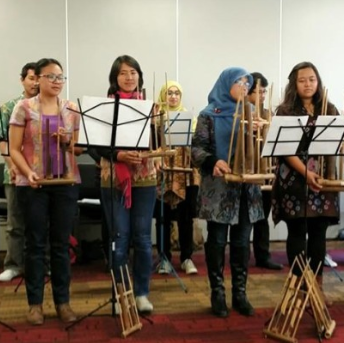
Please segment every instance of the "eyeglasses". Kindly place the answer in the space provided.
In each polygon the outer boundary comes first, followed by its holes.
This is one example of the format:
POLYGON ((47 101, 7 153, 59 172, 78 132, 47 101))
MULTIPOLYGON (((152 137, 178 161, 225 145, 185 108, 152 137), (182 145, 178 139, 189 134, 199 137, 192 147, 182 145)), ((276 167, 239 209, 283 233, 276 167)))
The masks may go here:
POLYGON ((168 96, 174 96, 172 95, 179 96, 180 96, 180 92, 178 91, 173 91, 175 92, 171 91, 168 91, 167 95, 168 93, 168 96))
POLYGON ((56 82, 57 83, 65 83, 67 77, 63 76, 64 75, 47 74, 42 74, 38 76, 47 78, 48 81, 52 83, 56 82))
POLYGON ((235 84, 238 84, 240 86, 244 86, 248 89, 249 89, 251 85, 249 85, 251 84, 247 82, 243 82, 242 80, 239 80, 235 81, 235 84))
MULTIPOLYGON (((263 95, 267 94, 267 90, 265 89, 263 90, 259 90, 259 94, 262 95, 263 95)), ((251 92, 254 93, 258 93, 255 91, 251 92)))

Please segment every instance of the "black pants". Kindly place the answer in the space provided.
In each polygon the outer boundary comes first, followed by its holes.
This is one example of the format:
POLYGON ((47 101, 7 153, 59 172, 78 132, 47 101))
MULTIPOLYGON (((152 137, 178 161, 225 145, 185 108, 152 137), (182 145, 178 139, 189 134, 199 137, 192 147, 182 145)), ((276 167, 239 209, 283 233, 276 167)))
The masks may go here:
POLYGON ((179 243, 181 252, 180 255, 180 262, 191 258, 193 251, 193 218, 197 217, 196 208, 196 202, 198 190, 198 186, 190 186, 186 188, 186 199, 178 204, 176 210, 172 210, 168 204, 164 203, 163 206, 163 212, 161 213, 161 201, 157 199, 155 211, 156 221, 157 245, 159 254, 163 251, 170 261, 172 256, 171 251, 171 223, 173 219, 177 220, 178 224, 179 243), (163 218, 163 227, 161 224, 163 218))
POLYGON ((263 206, 265 219, 259 221, 253 224, 253 248, 255 259, 257 264, 263 264, 270 259, 269 245, 270 241, 270 229, 268 219, 271 208, 271 191, 263 191, 262 194, 263 206))
MULTIPOLYGON (((295 257, 304 252, 307 259, 311 259, 310 264, 311 269, 316 272, 320 263, 321 265, 317 275, 322 275, 323 269, 323 263, 326 251, 326 231, 330 221, 325 217, 318 217, 314 218, 301 218, 286 220, 288 230, 287 245, 287 254, 290 267, 294 261, 295 257), (308 234, 308 240, 306 239, 308 234)), ((294 274, 300 276, 301 272, 297 265, 295 265, 293 271, 294 274)))

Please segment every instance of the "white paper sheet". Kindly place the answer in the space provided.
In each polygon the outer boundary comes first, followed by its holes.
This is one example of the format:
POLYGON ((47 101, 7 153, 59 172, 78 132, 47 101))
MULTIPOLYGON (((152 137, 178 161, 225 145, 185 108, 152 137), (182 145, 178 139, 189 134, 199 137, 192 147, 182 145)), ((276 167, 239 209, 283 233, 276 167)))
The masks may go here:
POLYGON ((292 156, 296 155, 297 149, 303 134, 303 130, 302 126, 305 126, 307 122, 309 116, 274 116, 272 119, 265 144, 264 145, 261 157, 278 156, 292 156))
MULTIPOLYGON (((149 148, 150 134, 150 115, 153 105, 153 100, 134 100, 120 99, 117 124, 115 132, 115 143, 114 148, 134 148, 140 149, 149 148)), ((83 112, 80 125, 79 140, 79 145, 92 146, 97 146, 110 147, 113 130, 114 112, 114 106, 115 100, 110 98, 83 96, 81 107, 83 112)))

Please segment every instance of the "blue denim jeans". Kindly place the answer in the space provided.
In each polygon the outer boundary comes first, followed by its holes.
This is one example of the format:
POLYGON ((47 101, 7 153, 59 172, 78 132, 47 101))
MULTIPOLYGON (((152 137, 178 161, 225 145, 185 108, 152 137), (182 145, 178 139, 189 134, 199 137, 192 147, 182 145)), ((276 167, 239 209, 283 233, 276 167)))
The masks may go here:
POLYGON ((24 213, 26 246, 25 253, 25 281, 28 301, 29 305, 43 304, 44 288, 46 245, 49 234, 50 249, 51 279, 54 303, 58 305, 69 302, 70 270, 69 243, 69 237, 72 231, 76 212, 79 189, 78 185, 69 186, 62 185, 60 186, 46 186, 36 189, 26 186, 17 187, 19 203, 22 208, 24 213))
POLYGON ((152 266, 152 249, 151 232, 152 220, 156 196, 156 186, 149 187, 132 187, 132 208, 126 209, 122 203, 122 192, 116 189, 105 188, 101 188, 102 201, 107 222, 108 227, 112 229, 110 233, 111 240, 114 244, 112 251, 112 257, 113 267, 117 283, 120 279, 119 267, 128 263, 129 249, 131 243, 134 250, 133 264, 132 268, 133 274, 134 292, 136 296, 148 295, 150 278, 152 266), (111 214, 113 215, 111 221, 111 214))

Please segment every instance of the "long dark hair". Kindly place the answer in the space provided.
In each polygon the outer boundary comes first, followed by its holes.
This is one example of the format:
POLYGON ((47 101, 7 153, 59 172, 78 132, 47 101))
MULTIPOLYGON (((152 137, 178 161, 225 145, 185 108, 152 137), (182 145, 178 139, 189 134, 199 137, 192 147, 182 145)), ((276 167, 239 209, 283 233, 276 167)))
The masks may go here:
POLYGON ((310 62, 302 62, 294 66, 288 77, 289 81, 285 89, 284 99, 278 109, 286 113, 290 113, 292 111, 296 108, 302 108, 303 104, 301 99, 297 92, 297 81, 298 71, 303 69, 310 68, 315 72, 317 79, 318 83, 316 92, 313 96, 312 103, 316 108, 320 107, 323 99, 323 84, 319 73, 315 65, 310 62))
POLYGON ((124 63, 135 69, 139 75, 139 79, 138 88, 140 89, 136 89, 136 91, 140 91, 142 90, 143 82, 143 74, 140 66, 138 62, 132 57, 128 55, 124 55, 117 57, 115 61, 113 62, 109 76, 109 80, 110 86, 108 90, 108 96, 111 95, 116 94, 116 92, 120 90, 118 85, 117 78, 120 72, 121 66, 124 63))

